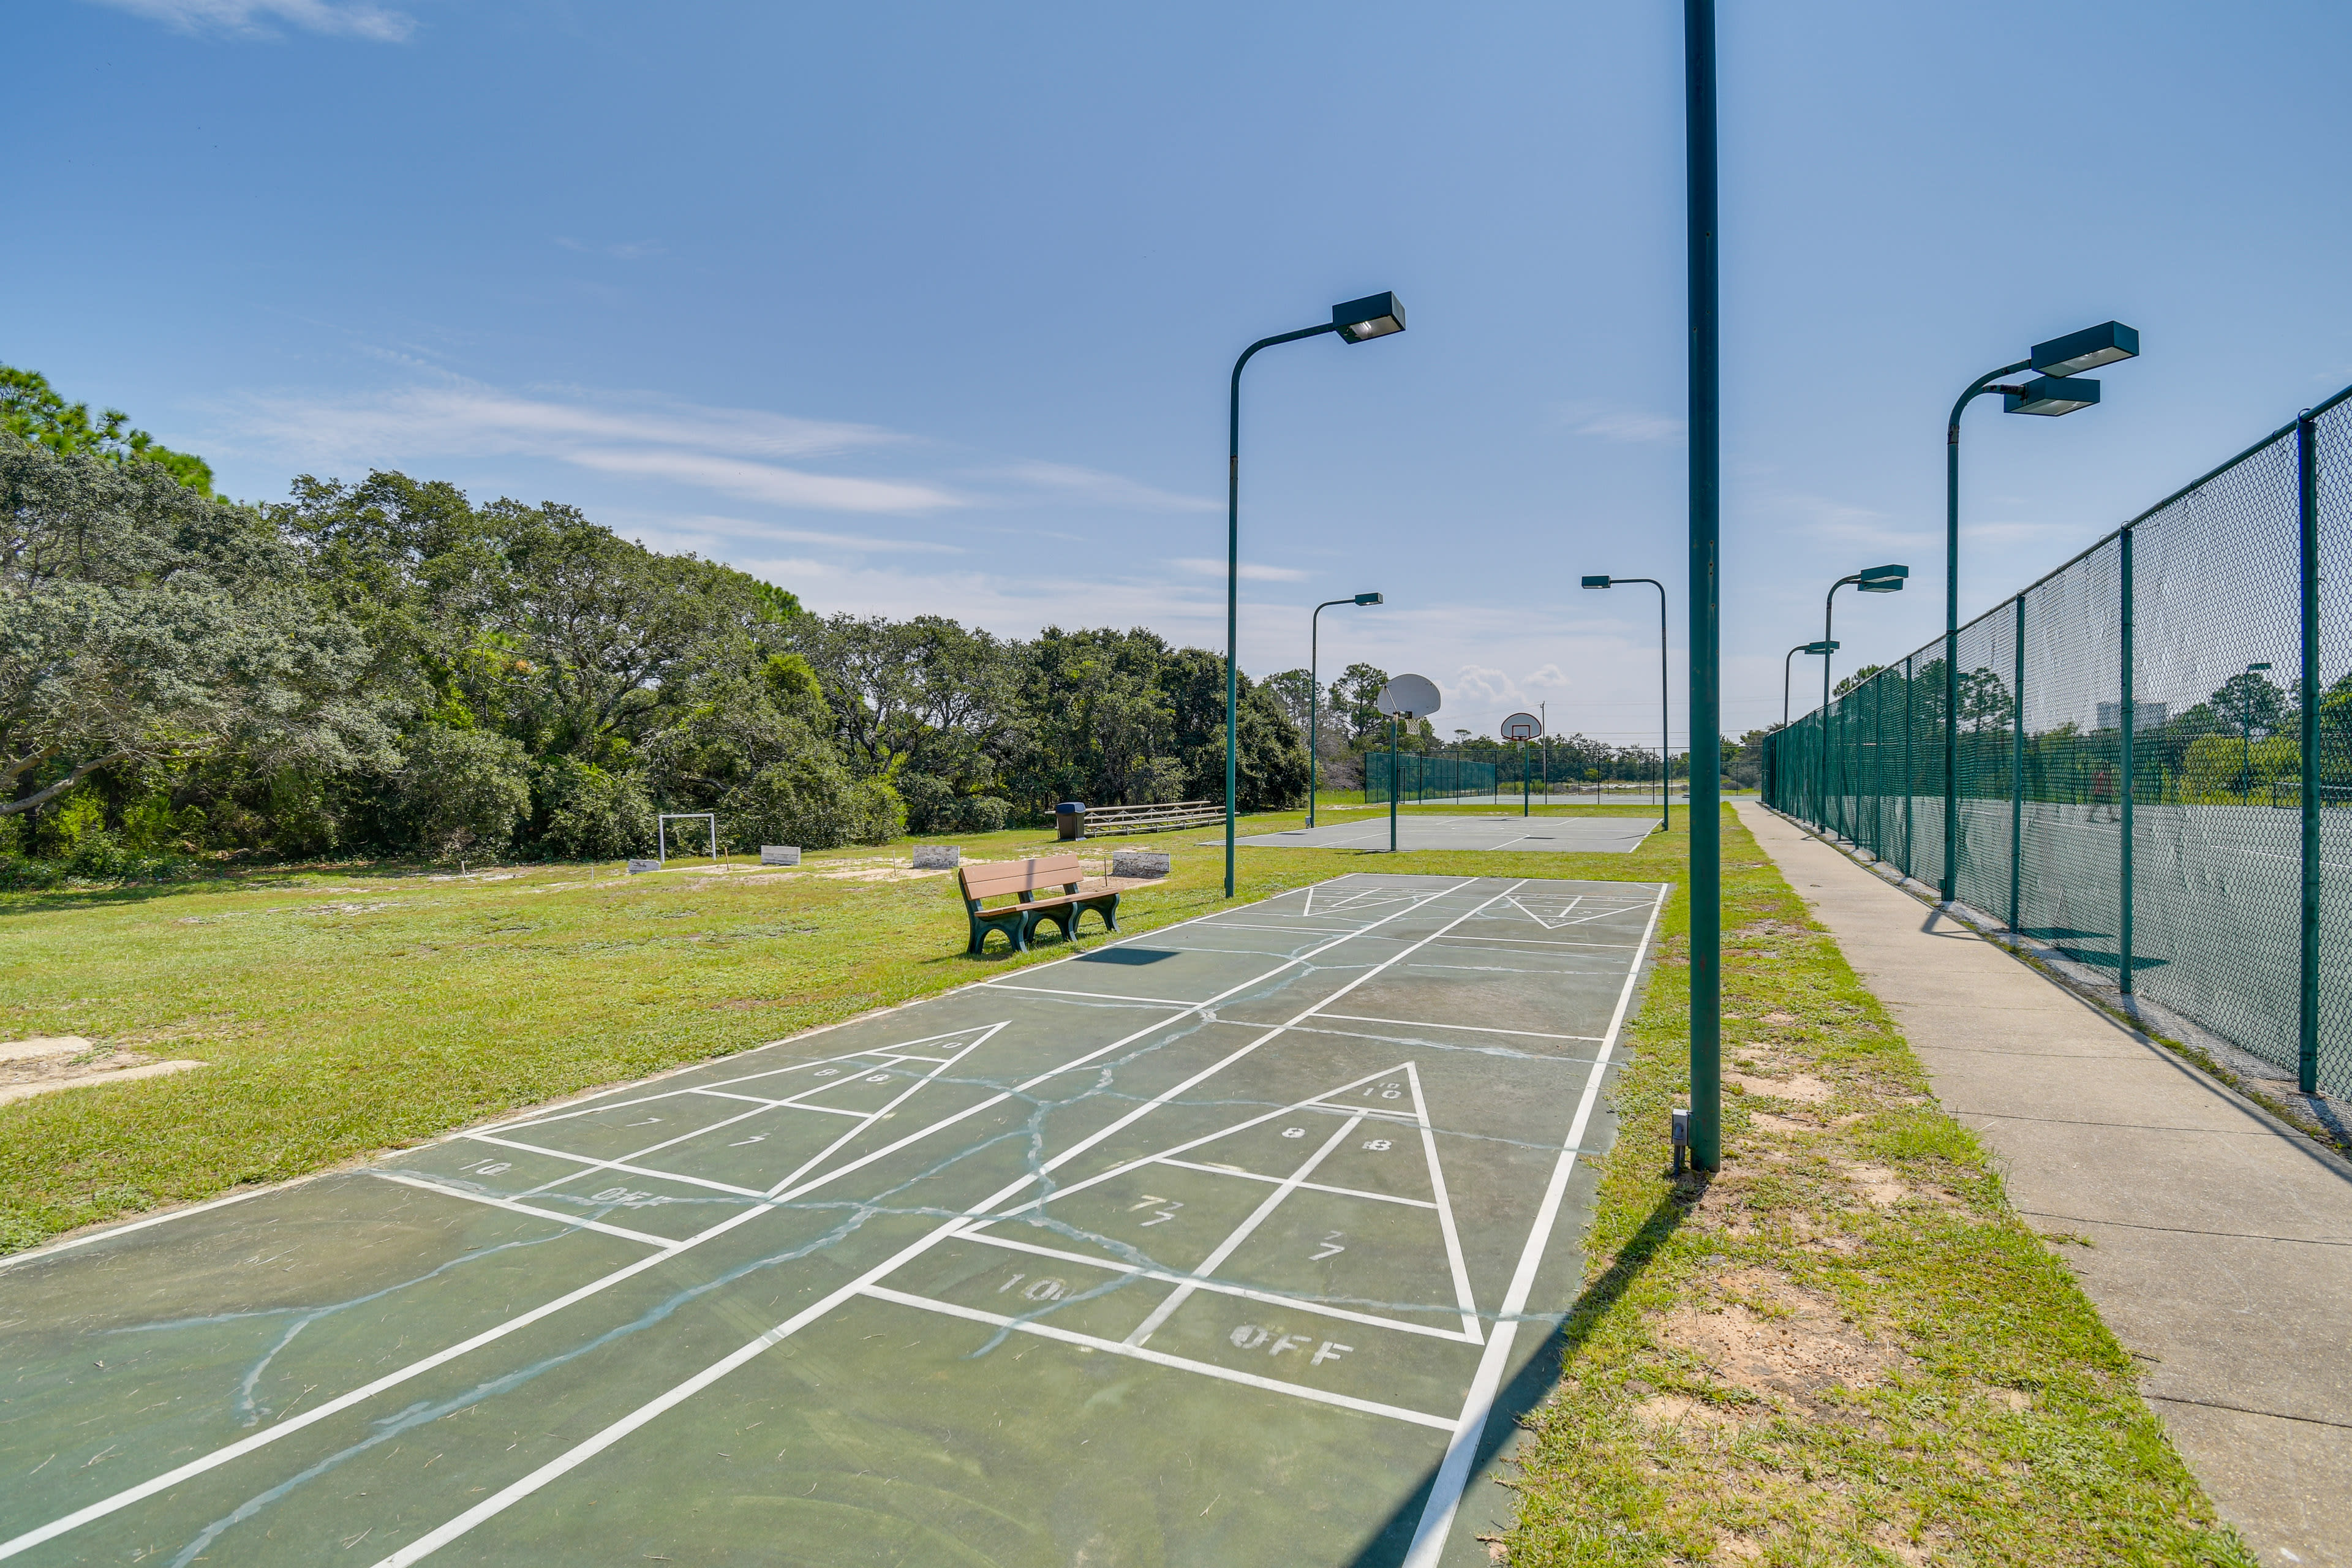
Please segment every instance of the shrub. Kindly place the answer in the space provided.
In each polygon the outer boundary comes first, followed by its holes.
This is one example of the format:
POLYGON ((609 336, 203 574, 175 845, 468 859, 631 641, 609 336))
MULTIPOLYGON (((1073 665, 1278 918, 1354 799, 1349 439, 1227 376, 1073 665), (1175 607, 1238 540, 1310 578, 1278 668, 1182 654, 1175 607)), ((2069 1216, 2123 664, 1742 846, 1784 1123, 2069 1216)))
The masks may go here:
POLYGON ((510 738, 486 731, 427 724, 410 739, 406 762, 399 776, 399 788, 413 843, 437 859, 451 860, 469 853, 495 855, 506 849, 530 804, 523 747, 510 738))
POLYGON ((855 785, 850 794, 845 832, 849 842, 871 845, 887 844, 905 836, 907 814, 899 795, 890 784, 878 779, 868 779, 855 785))
POLYGON ((641 777, 633 773, 615 773, 570 758, 551 758, 539 769, 538 792, 546 810, 546 826, 540 842, 551 857, 572 859, 617 859, 645 848, 654 838, 654 810, 641 777))
POLYGON ((957 803, 957 826, 961 831, 977 834, 996 832, 1005 828, 1011 811, 1010 803, 994 796, 965 797, 957 803))

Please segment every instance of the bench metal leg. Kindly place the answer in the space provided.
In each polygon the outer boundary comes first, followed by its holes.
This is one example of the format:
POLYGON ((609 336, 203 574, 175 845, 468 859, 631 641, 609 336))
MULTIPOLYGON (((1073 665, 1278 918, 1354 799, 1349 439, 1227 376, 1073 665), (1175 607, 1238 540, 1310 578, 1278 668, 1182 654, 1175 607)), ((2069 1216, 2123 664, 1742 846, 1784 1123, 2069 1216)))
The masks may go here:
POLYGON ((984 956, 986 936, 992 931, 1002 931, 1006 936, 1013 952, 1028 951, 1026 934, 1029 921, 1025 919, 1016 921, 1003 919, 988 920, 972 917, 967 952, 970 956, 984 956))

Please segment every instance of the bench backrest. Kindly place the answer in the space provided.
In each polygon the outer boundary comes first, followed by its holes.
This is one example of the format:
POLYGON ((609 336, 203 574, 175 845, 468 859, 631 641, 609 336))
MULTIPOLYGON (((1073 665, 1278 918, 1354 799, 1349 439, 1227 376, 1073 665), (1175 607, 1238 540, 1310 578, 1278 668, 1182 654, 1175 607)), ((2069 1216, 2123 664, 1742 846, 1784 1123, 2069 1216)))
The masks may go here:
POLYGON ((1076 855, 1063 855, 1014 861, 984 863, 963 866, 959 870, 965 899, 975 901, 1003 895, 1035 892, 1049 889, 1056 890, 1084 879, 1079 859, 1076 855))

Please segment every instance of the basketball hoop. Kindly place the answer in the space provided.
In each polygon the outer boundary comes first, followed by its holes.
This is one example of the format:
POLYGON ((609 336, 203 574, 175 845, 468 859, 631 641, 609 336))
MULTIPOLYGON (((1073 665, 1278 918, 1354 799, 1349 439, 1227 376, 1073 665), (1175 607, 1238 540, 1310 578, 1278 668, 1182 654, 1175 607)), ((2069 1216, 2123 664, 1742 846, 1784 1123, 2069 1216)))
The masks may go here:
POLYGON ((1384 687, 1375 701, 1378 710, 1391 717, 1408 721, 1425 718, 1440 710, 1440 694, 1433 683, 1420 675, 1407 674, 1396 677, 1384 687))
POLYGON ((1543 732, 1542 722, 1534 715, 1522 711, 1513 713, 1503 721, 1500 731, 1501 738, 1507 741, 1520 742, 1530 741, 1540 737, 1543 732))

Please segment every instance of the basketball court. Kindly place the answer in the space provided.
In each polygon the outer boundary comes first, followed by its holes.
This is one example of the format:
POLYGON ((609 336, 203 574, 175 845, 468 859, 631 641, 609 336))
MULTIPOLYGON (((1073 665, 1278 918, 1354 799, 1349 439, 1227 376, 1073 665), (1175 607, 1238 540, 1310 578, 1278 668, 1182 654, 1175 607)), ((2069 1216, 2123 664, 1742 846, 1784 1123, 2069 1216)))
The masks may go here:
MULTIPOLYGON (((1499 850, 1577 853, 1633 852, 1658 827, 1656 820, 1645 817, 1442 814, 1400 813, 1395 829, 1398 850, 1499 850)), ((1366 849, 1386 851, 1390 846, 1390 822, 1384 811, 1377 816, 1238 838, 1237 843, 1255 847, 1366 849)))
POLYGON ((1355 875, 1104 945, 908 1005, 433 1142, 364 1168, 151 1219, 0 1268, 0 1346, 13 1373, 0 1431, 0 1557, 29 1563, 405 1563, 1485 1564, 1477 1533, 1509 1517, 1509 1494, 1480 1478, 1511 1429, 1512 1394, 1579 1291, 1590 1151, 1607 1142, 1601 1100, 1667 889, 1651 883, 1355 875))

